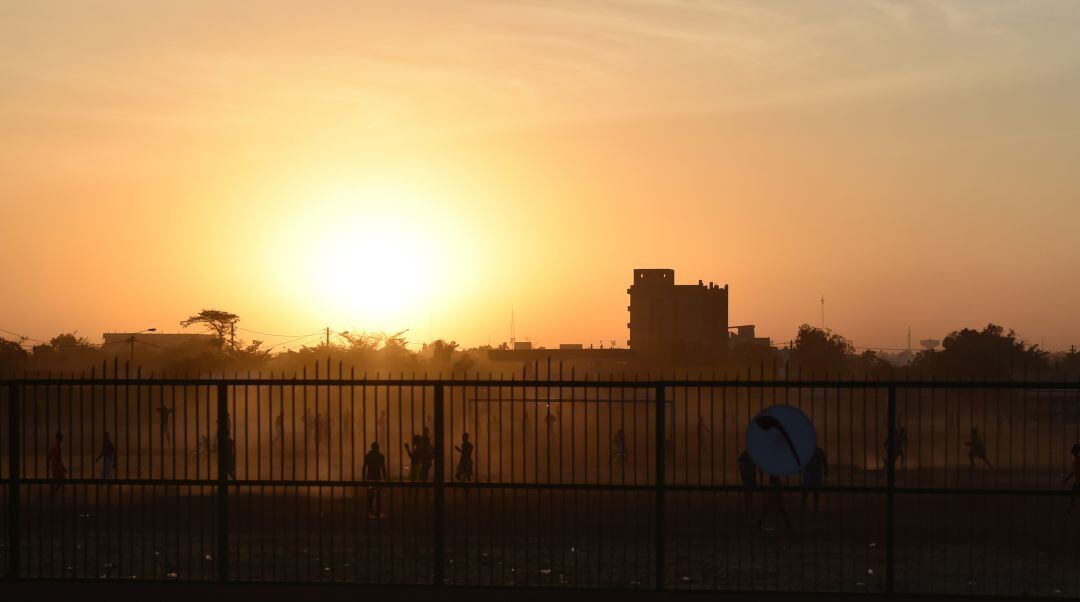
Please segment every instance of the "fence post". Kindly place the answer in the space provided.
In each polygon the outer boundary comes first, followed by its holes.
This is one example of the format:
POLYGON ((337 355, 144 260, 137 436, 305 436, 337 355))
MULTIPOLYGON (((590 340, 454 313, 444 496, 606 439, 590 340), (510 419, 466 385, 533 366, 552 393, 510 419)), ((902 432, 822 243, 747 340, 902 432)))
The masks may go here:
POLYGON ((434 446, 435 492, 433 541, 434 586, 440 587, 444 585, 445 523, 445 503, 444 496, 445 492, 444 463, 444 385, 440 384, 435 386, 434 393, 434 446))
POLYGON ((895 510, 894 504, 895 492, 896 398, 896 387, 893 383, 888 386, 888 425, 886 469, 887 473, 886 506, 887 517, 885 538, 886 566, 886 594, 892 594, 894 590, 895 566, 894 540, 895 510))
POLYGON ((230 443, 229 418, 227 402, 228 398, 228 389, 226 384, 222 383, 217 385, 217 420, 218 424, 217 435, 218 469, 217 487, 218 515, 218 533, 217 558, 218 582, 227 582, 229 578, 228 553, 228 475, 233 453, 230 443))
POLYGON ((666 435, 665 418, 666 412, 665 387, 661 383, 655 387, 656 459, 656 467, 654 543, 656 590, 663 590, 665 577, 665 534, 664 530, 666 482, 665 478, 666 458, 666 435))
POLYGON ((21 500, 20 487, 20 437, 19 426, 21 422, 20 413, 20 389, 18 385, 10 384, 8 389, 9 411, 9 470, 8 487, 9 497, 7 554, 8 552, 8 580, 18 579, 20 575, 20 504, 21 500))

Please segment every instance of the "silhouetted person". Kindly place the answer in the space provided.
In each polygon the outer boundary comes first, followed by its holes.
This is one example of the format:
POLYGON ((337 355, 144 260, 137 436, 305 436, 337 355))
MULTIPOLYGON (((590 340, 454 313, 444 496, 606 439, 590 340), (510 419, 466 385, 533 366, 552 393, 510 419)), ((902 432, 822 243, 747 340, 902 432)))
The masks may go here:
POLYGON ((412 440, 412 447, 408 444, 403 445, 410 460, 408 479, 411 482, 417 482, 421 481, 421 468, 423 461, 424 449, 423 440, 420 435, 413 435, 412 440))
POLYGON ((619 429, 615 434, 613 438, 610 463, 622 474, 627 454, 626 438, 623 430, 619 429))
POLYGON ((971 470, 976 468, 975 459, 981 459, 990 469, 994 468, 987 457, 985 445, 979 433, 977 426, 973 425, 971 429, 970 440, 964 444, 968 447, 968 455, 971 470))
POLYGON ((1071 478, 1073 482, 1072 490, 1075 494, 1070 497, 1070 502, 1068 510, 1066 514, 1068 515, 1072 513, 1076 503, 1076 499, 1080 494, 1080 443, 1075 443, 1072 447, 1070 451, 1072 455, 1072 461, 1071 472, 1067 474, 1063 477, 1062 483, 1067 483, 1071 478))
POLYGON ((228 478, 236 479, 236 448, 235 441, 227 431, 224 436, 224 441, 219 442, 217 446, 219 453, 225 454, 224 460, 226 468, 226 474, 228 478))
POLYGON ((459 481, 473 481, 473 463, 472 454, 474 450, 474 446, 470 443, 468 433, 463 433, 460 447, 455 445, 455 450, 459 452, 460 456, 455 475, 455 479, 459 481))
POLYGON ((422 432, 422 439, 423 453, 421 461, 421 475, 424 482, 428 482, 434 457, 434 447, 431 438, 431 434, 429 428, 425 426, 422 432))
POLYGON ((94 462, 102 460, 101 479, 113 479, 117 464, 117 452, 108 432, 105 432, 101 450, 98 455, 94 458, 94 462))
POLYGON ((420 466, 420 475, 426 483, 431 475, 431 466, 435 459, 435 446, 431 441, 431 431, 427 427, 423 427, 423 435, 422 439, 423 447, 423 457, 420 466))
POLYGON ((163 444, 167 440, 171 446, 172 442, 171 432, 169 428, 171 415, 175 412, 174 408, 168 407, 163 404, 154 410, 159 414, 159 430, 160 438, 163 444))
POLYGON ((274 420, 274 431, 271 442, 272 445, 279 440, 284 440, 284 426, 283 422, 284 420, 283 413, 279 412, 274 420))
POLYGON ((700 441, 706 439, 706 436, 712 433, 711 429, 706 424, 703 417, 699 414, 697 421, 697 432, 700 441))
POLYGON ((906 468, 906 454, 907 436, 906 427, 900 426, 895 431, 892 437, 888 437, 883 444, 885 455, 883 463, 882 470, 888 470, 888 458, 890 442, 894 444, 893 452, 894 456, 894 467, 898 465, 902 468, 906 468))
POLYGON ((813 495, 814 510, 818 510, 819 494, 818 489, 827 482, 828 464, 825 452, 821 447, 817 447, 808 462, 804 465, 802 476, 804 490, 802 494, 802 509, 806 510, 808 498, 813 495))
POLYGON ((52 486, 50 494, 53 495, 61 488, 67 475, 67 469, 63 462, 63 437, 62 433, 57 432, 55 436, 55 442, 47 455, 46 462, 48 469, 49 477, 55 482, 52 486))
MULTIPOLYGON (((757 487, 757 482, 759 470, 757 466, 750 457, 747 451, 743 450, 736 459, 741 483, 745 487, 757 487)), ((745 489, 743 497, 745 506, 747 510, 751 510, 753 501, 753 489, 745 489)))
POLYGON ((769 516, 771 508, 775 508, 779 515, 784 519, 786 526, 789 530, 793 528, 791 521, 783 505, 783 495, 781 479, 777 476, 773 475, 769 475, 769 491, 761 514, 758 520, 757 525, 759 529, 764 529, 764 520, 769 516))
MULTIPOLYGON (((385 480, 388 475, 385 456, 379 452, 378 442, 373 442, 370 447, 370 451, 364 455, 362 471, 365 480, 376 482, 385 480)), ((378 519, 381 514, 381 489, 375 485, 370 485, 367 490, 367 514, 369 519, 378 519)))

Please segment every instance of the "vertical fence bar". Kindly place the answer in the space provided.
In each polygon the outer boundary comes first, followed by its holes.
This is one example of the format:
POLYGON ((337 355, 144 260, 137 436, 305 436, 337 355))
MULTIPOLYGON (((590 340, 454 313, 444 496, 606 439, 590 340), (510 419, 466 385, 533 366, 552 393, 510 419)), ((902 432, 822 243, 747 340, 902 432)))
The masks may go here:
POLYGON ((656 590, 664 590, 665 568, 665 491, 666 487, 665 476, 666 459, 665 452, 665 438, 666 434, 665 419, 666 408, 665 393, 665 388, 662 384, 655 387, 656 459, 655 509, 654 542, 656 590))
POLYGON ((887 468, 886 519, 886 594, 894 594, 895 568, 895 540, 894 536, 895 514, 895 463, 896 455, 895 450, 897 434, 896 429, 896 387, 893 383, 888 388, 887 414, 888 424, 886 470, 887 468))
POLYGON ((18 579, 20 575, 20 500, 20 449, 19 426, 21 422, 20 411, 20 389, 18 385, 10 384, 8 389, 9 413, 9 467, 8 490, 9 496, 8 519, 8 540, 7 544, 8 562, 8 580, 18 579))
POLYGON ((218 537, 217 554, 218 582, 227 582, 229 578, 228 553, 228 480, 229 468, 233 451, 230 443, 228 403, 228 388, 226 384, 222 383, 217 385, 217 414, 218 430, 217 434, 218 468, 217 488, 218 514, 218 537))
POLYGON ((434 394, 434 421, 435 473, 434 477, 435 492, 433 541, 434 585, 438 587, 444 585, 445 504, 444 495, 445 491, 444 466, 444 385, 435 385, 434 394))

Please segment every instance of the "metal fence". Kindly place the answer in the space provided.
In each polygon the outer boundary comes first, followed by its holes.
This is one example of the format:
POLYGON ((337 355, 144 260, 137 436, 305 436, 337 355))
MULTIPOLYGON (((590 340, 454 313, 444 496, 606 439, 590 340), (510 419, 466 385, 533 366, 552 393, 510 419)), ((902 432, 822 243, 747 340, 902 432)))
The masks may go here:
POLYGON ((679 589, 1080 596, 1080 511, 1067 514, 1078 493, 1062 480, 1071 467, 1070 446, 1080 440, 1080 384, 1055 382, 660 380, 371 378, 338 370, 338 375, 212 379, 113 377, 0 381, 2 451, 0 568, 8 579, 119 579, 326 582, 679 589), (738 467, 747 425, 756 412, 775 403, 797 406, 813 419, 827 463, 826 481, 818 484, 787 476, 778 488, 738 467), (387 470, 375 475, 364 470, 365 458, 387 470), (383 461, 367 455, 376 442, 383 461))

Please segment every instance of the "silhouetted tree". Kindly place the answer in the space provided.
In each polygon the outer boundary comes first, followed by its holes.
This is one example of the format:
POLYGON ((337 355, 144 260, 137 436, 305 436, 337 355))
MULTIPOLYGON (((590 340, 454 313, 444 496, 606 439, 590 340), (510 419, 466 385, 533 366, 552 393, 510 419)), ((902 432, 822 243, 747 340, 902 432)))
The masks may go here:
POLYGON ((847 366, 849 358, 854 355, 854 348, 848 340, 839 334, 813 327, 804 323, 799 329, 792 351, 792 359, 795 365, 802 370, 804 376, 816 376, 820 377, 829 374, 838 374, 844 371, 847 366))
POLYGON ((1014 331, 1005 332, 1002 326, 990 323, 982 331, 968 328, 950 333, 943 341, 941 351, 930 350, 921 352, 912 364, 914 370, 940 377, 953 375, 972 376, 998 376, 1013 377, 1029 374, 1034 375, 1049 369, 1048 354, 1036 345, 1029 345, 1017 338, 1014 331))
POLYGON ((6 375, 18 370, 24 368, 29 359, 30 355, 22 346, 19 342, 4 339, 0 337, 0 375, 6 375))
POLYGON ((1055 366, 1057 370, 1065 375, 1075 378, 1080 378, 1080 352, 1074 344, 1060 357, 1055 366))
POLYGON ((861 354, 855 355, 849 358, 849 370, 854 374, 869 378, 885 379, 893 376, 894 368, 892 364, 880 357, 876 351, 872 350, 866 350, 861 354))
POLYGON ((204 309, 198 313, 180 322, 181 326, 186 328, 196 324, 201 325, 213 333, 221 340, 224 347, 233 348, 235 328, 240 319, 238 315, 225 311, 210 309, 204 309))
POLYGON ((429 344, 425 344, 421 351, 426 352, 431 352, 434 363, 444 366, 448 366, 452 363, 454 354, 459 346, 455 341, 446 342, 440 339, 429 344))
POLYGON ((32 347, 31 361, 35 369, 70 368, 86 367, 93 363, 99 349, 84 337, 78 336, 76 332, 57 334, 46 343, 32 347))

